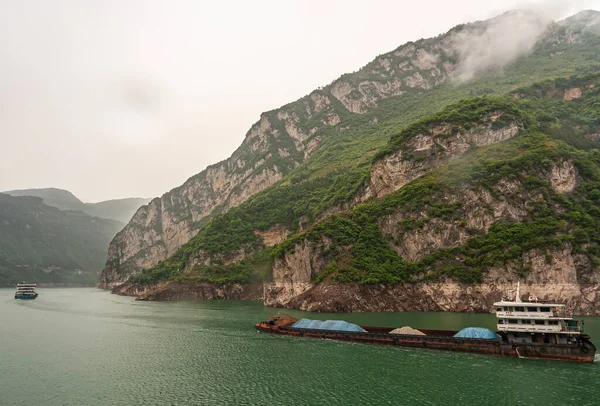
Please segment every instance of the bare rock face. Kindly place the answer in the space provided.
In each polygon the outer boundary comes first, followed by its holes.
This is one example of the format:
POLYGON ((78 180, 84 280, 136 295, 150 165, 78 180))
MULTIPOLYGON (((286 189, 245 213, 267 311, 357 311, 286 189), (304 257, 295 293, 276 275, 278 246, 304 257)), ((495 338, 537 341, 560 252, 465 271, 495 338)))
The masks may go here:
POLYGON ((198 176, 190 179, 182 186, 152 201, 146 206, 140 208, 126 227, 114 238, 109 247, 107 262, 100 279, 100 287, 112 287, 124 282, 134 273, 141 269, 150 268, 173 253, 195 235, 197 228, 196 223, 206 217, 218 206, 233 207, 278 181, 282 175, 276 166, 266 167, 260 172, 246 176, 244 172, 236 173, 225 169, 226 164, 222 164, 217 167, 210 168, 198 176), (234 186, 244 184, 233 193, 234 186))
MULTIPOLYGON (((267 188, 280 180, 283 176, 282 172, 276 167, 270 168, 265 168, 260 172, 250 176, 244 183, 244 187, 239 189, 239 192, 232 192, 229 197, 226 207, 229 208, 237 206, 255 194, 267 188)), ((187 242, 188 238, 185 242, 187 242)))
POLYGON ((241 285, 239 284, 230 284, 224 285, 212 283, 183 283, 167 282, 156 286, 144 287, 127 283, 121 285, 113 290, 113 293, 125 296, 136 296, 137 300, 158 301, 197 300, 262 300, 263 292, 263 288, 262 283, 241 285))
POLYGON ((439 56, 444 50, 409 44, 383 58, 378 58, 355 74, 347 75, 299 100, 276 110, 263 114, 258 122, 251 127, 242 144, 229 159, 209 167, 180 186, 139 209, 130 222, 114 239, 110 245, 106 265, 100 279, 100 287, 113 287, 124 282, 132 275, 165 259, 193 237, 197 233, 200 222, 218 208, 224 211, 236 206, 282 179, 285 173, 313 154, 319 148, 323 138, 319 133, 319 128, 338 125, 349 113, 363 114, 377 106, 379 101, 393 97, 400 97, 411 88, 428 89, 443 83, 448 75, 448 66, 443 64, 439 56), (281 166, 281 158, 288 164, 281 166))
MULTIPOLYGON (((486 233, 491 225, 498 220, 509 221, 521 221, 528 216, 527 205, 538 197, 536 193, 530 193, 522 195, 518 193, 505 195, 503 199, 496 199, 486 190, 480 189, 476 190, 464 190, 454 195, 447 195, 441 201, 448 204, 460 205, 461 211, 465 216, 460 220, 451 220, 447 221, 437 218, 430 219, 419 229, 403 230, 402 221, 409 219, 418 220, 419 215, 404 213, 400 211, 384 216, 379 220, 379 226, 383 236, 392 237, 389 244, 396 253, 408 262, 417 262, 425 256, 439 250, 461 246, 473 235, 468 230, 486 233)), ((514 182, 510 187, 506 181, 501 188, 516 188, 515 192, 520 191, 518 183, 514 182)))
POLYGON ((255 284, 229 284, 223 285, 211 283, 194 283, 178 284, 173 282, 169 282, 160 286, 145 294, 139 295, 139 300, 160 301, 185 300, 261 300, 263 293, 263 287, 261 283, 255 284))
MULTIPOLYGON (((329 85, 314 91, 301 99, 275 110, 262 114, 259 121, 251 127, 241 145, 228 159, 207 168, 178 187, 140 208, 128 224, 112 241, 108 251, 107 261, 100 279, 100 287, 114 287, 142 269, 152 267, 172 254, 196 234, 204 219, 216 210, 226 211, 276 183, 287 173, 318 150, 324 137, 320 129, 327 126, 339 126, 341 132, 344 128, 340 121, 354 114, 363 114, 373 109, 383 100, 427 91, 448 81, 477 74, 464 64, 481 54, 479 48, 474 50, 464 38, 485 44, 491 29, 504 29, 503 16, 500 20, 463 25, 433 40, 426 40, 406 44, 389 53, 378 57, 357 72, 343 76, 329 85)), ((371 182, 364 197, 384 195, 398 189, 425 172, 444 164, 462 154, 471 146, 487 145, 513 137, 519 130, 515 124, 499 129, 489 126, 452 134, 449 128, 431 128, 429 133, 415 138, 412 150, 391 154, 375 164, 371 173, 371 182)), ((544 39, 550 43, 573 43, 579 41, 578 34, 569 29, 568 33, 544 39)), ((564 95, 565 99, 572 100, 581 96, 582 89, 570 89, 564 95)), ((556 187, 566 190, 571 186, 562 184, 556 187)), ((497 52, 496 54, 519 55, 519 53, 497 52)))
POLYGON ((396 78, 384 82, 378 81, 366 81, 360 82, 356 87, 347 82, 343 81, 335 82, 331 88, 331 94, 343 104, 345 108, 354 113, 361 114, 365 113, 375 107, 378 101, 384 99, 394 96, 398 96, 402 94, 403 85, 401 79, 396 78))
POLYGON ((320 127, 306 128, 306 120, 312 118, 321 123, 321 127, 338 124, 339 113, 327 94, 318 91, 294 103, 304 106, 302 110, 295 109, 293 104, 276 111, 263 114, 258 122, 253 125, 246 135, 245 140, 229 159, 212 166, 161 197, 153 199, 148 205, 141 207, 128 224, 113 240, 109 247, 106 265, 100 278, 99 287, 111 288, 125 282, 129 277, 142 269, 151 268, 172 254, 196 234, 203 220, 217 208, 225 211, 242 203, 252 196, 264 190, 280 180, 286 171, 296 166, 319 148, 321 138, 315 134, 320 127), (277 151, 275 156, 271 155, 273 150, 277 151), (316 135, 309 139, 309 134, 316 135))
POLYGON ((596 142, 600 141, 600 132, 596 133, 585 134, 584 137, 585 139, 596 142))
MULTIPOLYGON (((391 285, 371 285, 324 283, 314 283, 315 277, 325 270, 331 260, 326 257, 331 243, 325 239, 320 243, 304 240, 297 243, 294 249, 275 262, 273 283, 265 284, 264 302, 269 306, 294 308, 302 310, 324 312, 403 311, 436 311, 491 312, 494 302, 513 292, 517 282, 517 275, 521 274, 522 294, 564 303, 580 315, 600 315, 600 267, 589 259, 587 255, 575 252, 571 243, 524 252, 519 260, 513 261, 488 269, 481 284, 463 284, 450 280, 391 285)), ((452 217, 448 219, 435 218, 427 219, 426 213, 408 212, 400 207, 394 212, 380 216, 378 222, 379 229, 391 248, 407 262, 413 263, 434 252, 463 245, 474 234, 486 234, 493 223, 526 221, 533 203, 543 198, 538 190, 527 188, 517 179, 502 179, 492 186, 462 189, 436 196, 436 202, 454 206, 461 212, 460 221, 452 217), (415 228, 405 228, 406 221, 417 221, 426 218, 426 222, 415 228)), ((580 177, 572 160, 559 160, 539 174, 558 193, 572 193, 580 177)), ((418 135, 410 140, 411 151, 427 150, 436 145, 435 137, 446 133, 449 126, 441 126, 431 129, 431 136, 418 135)), ((479 138, 478 144, 488 142, 483 138, 479 138)))
POLYGON ((282 242, 286 239, 290 232, 287 228, 279 226, 275 226, 265 231, 255 230, 255 234, 263 239, 264 244, 268 247, 273 246, 282 242))
POLYGON ((295 297, 312 287, 312 281, 314 276, 323 270, 325 263, 320 250, 316 248, 315 243, 305 241, 300 244, 297 244, 292 252, 286 253, 283 258, 276 258, 273 267, 273 283, 265 283, 264 303, 268 306, 276 306, 281 307, 281 303, 285 303, 295 297))
MULTIPOLYGON (((513 293, 517 284, 497 285, 469 285, 450 282, 437 283, 404 284, 390 285, 328 284, 316 285, 284 303, 274 303, 270 306, 293 308, 306 311, 323 312, 371 312, 394 311, 432 311, 488 313, 493 311, 493 303, 499 300, 508 293, 513 293)), ((556 285, 529 285, 520 285, 523 298, 533 294, 540 299, 564 303, 578 315, 600 315, 600 306, 597 301, 600 296, 600 288, 596 285, 580 285, 576 284, 556 285)))
POLYGON ((373 164, 371 170, 370 183, 364 194, 363 199, 374 196, 380 197, 398 190, 411 181, 434 169, 442 166, 465 153, 472 146, 478 147, 492 144, 507 140, 515 136, 520 131, 516 122, 501 128, 492 128, 492 123, 502 115, 500 114, 489 117, 489 124, 472 128, 467 131, 456 131, 449 123, 441 123, 429 126, 429 133, 416 135, 406 142, 405 149, 388 155, 373 164))
POLYGON ((572 100, 580 98, 582 95, 582 89, 580 88, 573 88, 565 90, 564 96, 564 100, 567 101, 572 101, 572 100))
POLYGON ((571 161, 563 161, 562 163, 553 166, 550 174, 550 178, 551 184, 554 190, 560 193, 565 193, 572 192, 577 185, 578 178, 577 177, 578 174, 573 162, 571 161))
POLYGON ((379 57, 367 65, 356 74, 346 75, 333 83, 329 88, 331 95, 341 103, 348 111, 358 114, 363 114, 376 107, 379 101, 394 97, 400 96, 409 91, 420 91, 430 89, 446 82, 451 76, 455 67, 453 63, 443 59, 449 55, 456 55, 457 50, 446 38, 432 45, 421 41, 414 43, 409 43, 385 55, 379 57), (366 81, 365 76, 369 77, 366 81))
MULTIPOLYGON (((316 312, 428 311, 491 312, 494 302, 513 292, 517 282, 517 275, 521 274, 522 294, 564 303, 580 315, 600 315, 600 267, 589 259, 587 255, 575 252, 571 243, 523 252, 521 259, 488 269, 481 284, 464 284, 449 280, 391 285, 370 285, 327 283, 315 283, 315 277, 326 269, 331 260, 326 255, 332 243, 325 238, 319 242, 304 240, 297 243, 295 248, 276 260, 273 275, 273 282, 265 284, 264 301, 267 306, 293 308, 316 312)), ((417 221, 427 217, 426 213, 412 212, 399 208, 394 212, 380 216, 378 223, 379 228, 391 248, 408 263, 413 263, 434 252, 463 245, 474 234, 486 234, 493 223, 500 222, 518 222, 527 220, 533 203, 543 198, 539 191, 528 188, 517 179, 502 179, 492 186, 462 189, 436 196, 436 202, 455 206, 462 214, 459 221, 453 217, 447 219, 433 218, 414 228, 405 228, 406 221, 417 221)), ((558 160, 555 164, 539 174, 558 193, 569 193, 575 188, 579 176, 572 160, 558 160)), ((442 126, 432 130, 432 136, 417 136, 411 140, 412 150, 427 149, 435 145, 434 136, 445 133, 446 128, 442 126)), ((351 247, 338 247, 341 260, 351 247)))

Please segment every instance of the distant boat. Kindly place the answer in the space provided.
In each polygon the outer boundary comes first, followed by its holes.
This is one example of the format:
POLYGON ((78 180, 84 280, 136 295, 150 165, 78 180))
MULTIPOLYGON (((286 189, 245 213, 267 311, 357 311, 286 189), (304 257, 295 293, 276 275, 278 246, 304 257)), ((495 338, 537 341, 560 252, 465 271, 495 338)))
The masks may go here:
POLYGON ((36 291, 36 283, 28 283, 24 282, 17 285, 17 290, 15 294, 15 299, 34 299, 38 297, 38 293, 36 291))

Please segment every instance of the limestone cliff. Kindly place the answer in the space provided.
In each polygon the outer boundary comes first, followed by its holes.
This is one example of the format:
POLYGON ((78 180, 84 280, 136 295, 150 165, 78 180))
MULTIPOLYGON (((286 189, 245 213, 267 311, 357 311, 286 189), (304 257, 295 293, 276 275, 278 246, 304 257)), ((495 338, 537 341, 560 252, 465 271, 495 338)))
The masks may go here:
POLYGON ((187 283, 183 284, 170 282, 150 287, 126 283, 114 288, 112 293, 124 296, 136 296, 137 300, 154 301, 208 300, 261 300, 263 295, 263 287, 262 283, 250 284, 230 284, 200 283, 187 283))
MULTIPOLYGON (((458 62, 463 50, 457 36, 468 32, 475 36, 486 36, 486 23, 477 23, 455 28, 439 38, 408 43, 387 54, 378 57, 357 72, 344 75, 329 85, 315 91, 293 103, 263 114, 258 122, 251 127, 240 147, 226 160, 209 167, 183 184, 140 208, 128 224, 114 239, 109 247, 106 264, 100 279, 100 287, 112 287, 124 282, 133 274, 154 266, 172 254, 195 235, 212 213, 226 211, 271 186, 309 157, 318 149, 327 133, 321 130, 329 126, 338 126, 341 121, 355 114, 363 114, 377 107, 379 103, 387 99, 426 91, 453 79, 454 72, 461 69, 458 62)), ((466 140, 455 140, 458 149, 470 143, 478 143, 476 133, 466 140)), ((502 134, 486 134, 490 137, 510 137, 517 127, 502 134)), ((500 16, 499 22, 507 17, 500 16)))
POLYGON ((519 128, 518 123, 512 122, 494 129, 494 124, 505 112, 499 111, 483 119, 483 123, 466 130, 452 123, 437 123, 429 125, 426 133, 420 133, 405 142, 404 148, 377 161, 371 168, 370 182, 363 198, 384 196, 403 187, 404 185, 430 171, 444 165, 463 154, 472 147, 479 147, 504 141, 513 137, 518 133, 519 128))
MULTIPOLYGON (((519 259, 488 268, 480 284, 461 283, 449 278, 430 282, 421 280, 417 283, 383 284, 333 283, 314 283, 315 279, 326 271, 331 262, 332 241, 324 236, 321 241, 306 239, 298 241, 293 248, 274 261, 272 282, 265 284, 264 301, 266 306, 296 308, 301 310, 326 312, 385 311, 454 311, 491 312, 493 302, 512 292, 519 278, 522 284, 522 293, 565 303, 578 314, 600 315, 600 265, 584 252, 575 252, 571 243, 543 249, 533 249, 523 252, 519 259)), ((383 235, 389 237, 388 244, 404 260, 414 263, 434 252, 463 245, 474 234, 488 232, 491 225, 499 221, 516 222, 529 218, 531 207, 543 197, 541 191, 527 190, 517 181, 500 180, 492 190, 465 189, 457 193, 440 196, 440 200, 461 207, 462 216, 458 219, 429 219, 421 228, 407 229, 401 225, 407 221, 425 217, 423 212, 407 212, 399 209, 380 218, 378 227, 383 235)), ((571 161, 559 161, 542 175, 556 193, 572 192, 580 177, 571 161)), ((351 251, 352 246, 343 246, 336 256, 338 261, 351 251)))
MULTIPOLYGON (((273 281, 265 284, 265 305, 316 311, 490 311, 493 303, 512 290, 520 278, 524 294, 564 302, 578 314, 600 315, 600 279, 599 240, 595 238, 600 210, 591 200, 600 179, 600 166, 595 149, 579 151, 538 131, 551 129, 527 114, 527 109, 546 119, 549 104, 574 116, 562 115, 562 128, 554 134, 574 132, 580 122, 572 103, 597 100, 596 86, 585 82, 599 80, 596 75, 581 82, 582 86, 561 88, 554 85, 523 91, 522 97, 541 97, 512 110, 509 103, 502 108, 489 112, 499 101, 484 104, 463 104, 448 109, 454 120, 443 113, 410 126, 390 141, 390 147, 373 162, 367 183, 360 193, 363 204, 325 219, 284 243, 276 256, 273 266, 273 281), (482 114, 476 125, 464 112, 479 110, 482 114), (545 108, 536 111, 535 103, 545 108)), ((581 137, 588 139, 586 131, 577 130, 581 137)))
POLYGON ((242 144, 229 159, 209 167, 204 171, 188 180, 181 186, 152 201, 139 209, 124 229, 114 238, 109 248, 106 265, 100 280, 100 287, 112 287, 122 283, 141 269, 150 268, 166 258, 194 236, 214 210, 225 211, 240 204, 253 195, 269 187, 281 179, 283 175, 296 166, 311 153, 308 139, 310 131, 314 133, 321 127, 334 124, 330 117, 337 114, 328 97, 316 92, 294 104, 276 111, 263 114, 259 122, 251 128, 242 144), (311 118, 314 125, 311 129, 301 125, 299 116, 293 109, 298 107, 299 102, 303 107, 303 119, 311 118))
MULTIPOLYGON (((514 269, 495 268, 490 271, 481 284, 463 284, 450 280, 420 283, 387 285, 382 284, 370 285, 330 283, 314 284, 310 283, 310 278, 274 282, 265 286, 265 306, 294 308, 308 311, 327 312, 425 311, 493 312, 493 303, 508 295, 512 296, 517 282, 514 269)), ((557 301, 565 304, 577 314, 584 315, 600 315, 600 267, 591 267, 586 257, 572 252, 572 247, 568 246, 545 253, 536 250, 526 253, 523 257, 523 263, 531 267, 529 274, 521 281, 521 292, 525 298, 532 294, 540 299, 557 301)), ((304 269, 303 274, 314 272, 315 268, 304 269)), ((284 265, 280 263, 278 267, 285 269, 284 265)))
POLYGON ((142 209, 112 243, 102 281, 105 287, 119 285, 132 274, 147 268, 114 291, 150 300, 262 298, 267 305, 322 311, 416 310, 486 311, 519 278, 539 297, 553 295, 572 304, 580 313, 595 313, 600 241, 592 230, 600 223, 600 196, 593 191, 600 179, 600 161, 592 150, 598 147, 598 75, 560 79, 519 88, 532 68, 538 76, 565 75, 562 63, 573 58, 588 61, 597 39, 574 29, 543 26, 533 42, 542 43, 529 58, 521 59, 504 78, 482 76, 481 81, 462 86, 468 75, 483 75, 465 65, 477 56, 464 47, 465 36, 486 40, 504 24, 502 19, 459 27, 438 38, 410 43, 379 57, 356 73, 347 75, 293 103, 267 113, 249 131, 241 147, 228 160, 211 167, 142 209), (467 97, 487 93, 501 80, 504 96, 467 97))

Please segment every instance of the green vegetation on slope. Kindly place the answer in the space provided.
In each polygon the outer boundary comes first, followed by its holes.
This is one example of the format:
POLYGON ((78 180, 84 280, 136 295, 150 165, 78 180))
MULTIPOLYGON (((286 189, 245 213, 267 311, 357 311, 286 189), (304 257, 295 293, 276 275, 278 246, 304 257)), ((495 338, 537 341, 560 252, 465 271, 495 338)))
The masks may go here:
MULTIPOLYGON (((464 282, 477 283, 491 267, 512 265, 518 268, 524 253, 534 249, 546 249, 570 243, 576 253, 585 254, 592 264, 600 262, 600 238, 597 233, 600 223, 600 149, 580 150, 558 138, 577 144, 581 142, 571 134, 584 128, 597 132, 600 127, 600 90, 588 90, 582 99, 570 102, 555 98, 524 100, 490 98, 464 101, 403 131, 399 137, 392 139, 389 151, 402 146, 398 138, 406 139, 416 133, 414 129, 432 122, 440 121, 456 123, 474 111, 486 112, 488 108, 504 104, 515 115, 522 117, 527 124, 524 131, 513 140, 472 151, 449 165, 415 181, 381 200, 361 204, 349 211, 318 223, 308 231, 290 238, 276 249, 275 254, 280 256, 295 249, 296 244, 306 241, 323 247, 323 236, 330 240, 326 250, 329 266, 314 278, 316 282, 327 280, 342 282, 379 283, 411 282, 426 278, 451 277, 464 282), (413 263, 408 263, 396 254, 380 231, 379 222, 382 217, 398 211, 404 214, 404 231, 419 229, 435 218, 465 226, 466 213, 460 204, 445 204, 444 196, 455 194, 463 190, 486 190, 498 196, 494 188, 500 181, 509 181, 520 185, 522 196, 533 190, 539 197, 530 203, 525 221, 519 222, 496 221, 484 235, 474 231, 472 237, 459 247, 438 250, 413 263), (565 195, 553 190, 547 178, 553 166, 566 161, 573 161, 581 179, 577 190, 565 195), (554 132, 558 137, 548 135, 554 132)), ((589 83, 600 76, 543 83, 519 94, 534 94, 543 87, 553 91, 559 83, 563 89, 589 83)), ((518 271, 523 275, 528 269, 522 268, 518 271)))
POLYGON ((381 200, 359 205, 350 211, 324 220, 306 232, 295 236, 278 247, 275 254, 282 255, 295 249, 296 244, 306 241, 321 245, 324 236, 329 240, 327 254, 330 264, 324 272, 316 276, 315 281, 331 280, 340 282, 381 283, 412 282, 424 278, 452 277, 464 282, 480 282, 485 272, 491 267, 519 263, 524 253, 536 248, 542 249, 559 246, 570 241, 577 252, 584 252, 595 262, 600 240, 595 231, 600 225, 600 205, 598 189, 600 185, 600 151, 579 151, 540 132, 527 131, 513 140, 469 154, 446 167, 417 180, 381 200), (463 226, 467 214, 460 204, 445 204, 443 196, 465 189, 494 191, 493 187, 501 180, 509 180, 523 186, 523 194, 532 189, 542 196, 529 206, 526 220, 522 222, 496 222, 484 235, 475 231, 465 244, 455 248, 441 250, 426 256, 416 263, 408 263, 394 252, 378 225, 382 217, 400 210, 406 217, 402 224, 404 231, 417 230, 436 218, 463 226), (567 196, 555 192, 542 174, 550 172, 552 164, 572 159, 584 180, 577 192, 567 196))
MULTIPOLYGON (((313 136, 323 136, 322 146, 309 159, 293 170, 282 181, 228 212, 213 219, 190 241, 168 259, 132 278, 132 282, 151 283, 176 277, 185 278, 181 274, 192 257, 210 258, 210 265, 197 269, 197 279, 213 273, 218 269, 217 275, 231 270, 232 265, 221 265, 241 252, 253 253, 265 247, 254 231, 264 231, 275 225, 288 227, 292 232, 311 224, 333 208, 347 208, 368 179, 371 162, 379 150, 383 154, 401 145, 403 136, 400 130, 409 124, 469 96, 513 92, 520 86, 531 84, 538 80, 594 71, 597 63, 596 54, 600 46, 600 37, 590 36, 580 44, 539 47, 532 55, 521 58, 505 70, 504 75, 486 77, 464 85, 448 84, 426 91, 413 90, 398 97, 380 102, 377 108, 363 115, 349 115, 338 126, 325 128, 313 136)), ((260 273, 250 271, 265 264, 249 255, 241 264, 250 276, 244 280, 261 277, 260 273)), ((546 128, 548 135, 558 134, 569 137, 560 130, 560 117, 550 115, 548 120, 558 120, 559 127, 546 128)), ((464 112, 467 120, 471 112, 464 112)), ((213 275, 211 281, 220 280, 213 275)), ((503 102, 511 104, 507 97, 503 102)), ((537 117, 541 122, 547 119, 537 117)))
POLYGON ((62 211, 44 204, 41 198, 33 197, 14 197, 0 193, 0 285, 13 284, 25 279, 38 282, 94 284, 103 265, 107 248, 112 237, 122 228, 123 224, 115 221, 96 218, 77 211, 62 211))
POLYGON ((27 189, 7 191, 1 193, 17 197, 26 196, 32 196, 41 198, 47 206, 55 207, 61 210, 75 210, 84 211, 86 207, 85 203, 84 203, 70 192, 66 190, 54 188, 42 188, 40 189, 27 189))

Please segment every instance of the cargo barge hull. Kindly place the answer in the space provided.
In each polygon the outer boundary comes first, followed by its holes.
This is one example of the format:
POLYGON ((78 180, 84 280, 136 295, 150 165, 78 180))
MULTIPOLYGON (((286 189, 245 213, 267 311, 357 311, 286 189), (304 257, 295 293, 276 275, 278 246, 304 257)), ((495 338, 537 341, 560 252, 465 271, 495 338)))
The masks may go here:
POLYGON ((354 332, 307 329, 298 329, 274 325, 265 322, 254 324, 257 331, 264 333, 297 337, 302 337, 371 344, 417 348, 468 353, 483 354, 517 358, 525 358, 555 360, 586 363, 594 362, 596 347, 587 338, 581 337, 576 343, 568 344, 525 343, 509 342, 502 338, 496 340, 471 338, 454 338, 455 331, 437 330, 419 330, 426 335, 413 335, 389 334, 390 328, 362 326, 367 332, 354 332))

